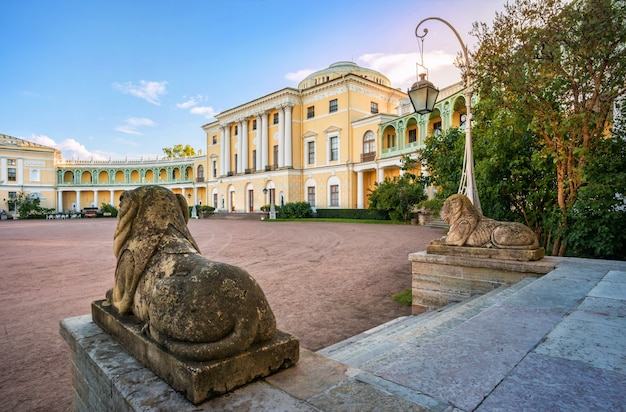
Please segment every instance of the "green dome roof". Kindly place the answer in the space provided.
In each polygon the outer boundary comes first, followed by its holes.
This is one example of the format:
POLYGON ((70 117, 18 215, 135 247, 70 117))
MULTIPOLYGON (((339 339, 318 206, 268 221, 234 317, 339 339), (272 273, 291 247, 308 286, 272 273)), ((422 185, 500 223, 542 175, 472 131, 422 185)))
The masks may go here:
POLYGON ((391 87, 391 83, 388 78, 381 73, 371 69, 360 67, 356 63, 349 61, 342 61, 331 64, 328 68, 312 73, 304 79, 298 84, 298 89, 304 89, 318 85, 343 76, 349 74, 353 74, 386 86, 391 87))

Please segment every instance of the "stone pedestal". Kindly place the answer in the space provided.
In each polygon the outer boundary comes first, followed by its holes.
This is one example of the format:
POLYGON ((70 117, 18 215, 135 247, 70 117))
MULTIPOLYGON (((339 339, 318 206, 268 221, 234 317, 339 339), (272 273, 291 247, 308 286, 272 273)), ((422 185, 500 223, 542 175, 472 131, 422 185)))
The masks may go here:
POLYGON ((92 317, 95 324, 111 335, 114 339, 140 362, 195 404, 199 403, 207 399, 227 393, 258 378, 265 377, 277 371, 295 365, 299 358, 299 339, 278 330, 275 339, 255 345, 248 350, 230 358, 204 362, 196 362, 182 361, 164 350, 156 343, 141 332, 142 325, 132 316, 121 316, 103 301, 92 302, 92 317))
POLYGON ((408 254, 412 265, 412 314, 418 314, 430 309, 437 309, 443 307, 452 302, 460 302, 478 294, 483 294, 501 286, 510 286, 527 277, 540 277, 554 269, 559 260, 549 257, 544 257, 539 260, 528 260, 535 257, 543 256, 543 249, 531 251, 517 250, 518 251, 507 250, 501 251, 505 255, 497 255, 497 250, 461 247, 453 247, 438 245, 433 249, 430 245, 429 252, 424 251, 408 254), (436 251, 450 254, 440 254, 430 253, 436 251), (507 258, 496 258, 504 256, 507 258))

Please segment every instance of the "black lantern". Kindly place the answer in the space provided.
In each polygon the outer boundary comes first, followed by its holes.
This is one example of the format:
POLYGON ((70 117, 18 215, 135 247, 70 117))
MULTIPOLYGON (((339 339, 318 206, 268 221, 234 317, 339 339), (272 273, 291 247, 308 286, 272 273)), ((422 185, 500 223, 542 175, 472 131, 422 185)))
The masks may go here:
POLYGON ((412 85, 411 89, 407 91, 416 113, 421 114, 426 114, 432 112, 438 95, 439 91, 431 82, 425 79, 426 73, 419 73, 420 80, 412 85))

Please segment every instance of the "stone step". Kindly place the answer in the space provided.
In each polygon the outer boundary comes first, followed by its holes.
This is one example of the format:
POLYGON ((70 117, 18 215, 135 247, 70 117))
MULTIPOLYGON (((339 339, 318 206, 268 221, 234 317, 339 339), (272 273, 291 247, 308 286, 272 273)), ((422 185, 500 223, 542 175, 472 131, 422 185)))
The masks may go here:
POLYGON ((420 315, 399 318, 338 343, 318 351, 318 353, 337 361, 353 367, 365 370, 376 370, 386 358, 393 357, 394 352, 402 345, 407 344, 420 346, 446 333, 485 310, 503 301, 536 279, 528 278, 510 287, 501 287, 486 294, 477 296, 463 302, 450 304, 440 310, 430 311, 420 315))

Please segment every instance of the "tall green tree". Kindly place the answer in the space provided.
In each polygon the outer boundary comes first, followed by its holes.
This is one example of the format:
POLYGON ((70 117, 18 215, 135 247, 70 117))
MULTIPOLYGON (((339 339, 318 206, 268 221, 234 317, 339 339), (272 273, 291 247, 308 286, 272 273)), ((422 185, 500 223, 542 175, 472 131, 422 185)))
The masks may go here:
MULTIPOLYGON (((585 167, 608 136, 614 99, 626 92, 626 3, 622 0, 585 0, 566 3, 560 0, 517 0, 512 4, 505 5, 505 12, 497 14, 492 28, 483 23, 474 25, 473 34, 477 37, 479 46, 473 54, 472 74, 481 100, 492 111, 487 115, 499 118, 513 117, 523 121, 512 122, 532 140, 533 155, 540 164, 546 159, 551 159, 556 192, 555 203, 556 228, 551 229, 549 248, 554 255, 566 255, 570 210, 577 201, 580 188, 585 184, 585 167)), ((477 127, 487 141, 502 139, 501 131, 488 127, 489 123, 477 122, 477 127)))
POLYGON ((169 158, 174 158, 189 157, 196 156, 196 152, 194 148, 188 144, 184 145, 180 144, 176 144, 171 148, 164 148, 162 149, 165 155, 169 158))
POLYGON ((459 183, 461 179, 464 151, 464 144, 465 134, 463 130, 456 128, 451 128, 442 133, 429 136, 425 139, 423 148, 418 153, 418 159, 423 165, 427 165, 428 173, 421 178, 425 186, 433 186, 437 188, 435 205, 438 210, 445 199, 458 191, 459 183))
POLYGON ((405 222, 411 220, 411 214, 417 204, 426 198, 423 183, 415 172, 417 161, 409 156, 403 156, 401 168, 403 172, 400 176, 396 176, 392 178, 386 178, 383 182, 377 183, 375 188, 369 195, 369 209, 378 211, 388 216, 392 221, 401 222, 405 222))

